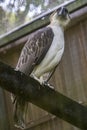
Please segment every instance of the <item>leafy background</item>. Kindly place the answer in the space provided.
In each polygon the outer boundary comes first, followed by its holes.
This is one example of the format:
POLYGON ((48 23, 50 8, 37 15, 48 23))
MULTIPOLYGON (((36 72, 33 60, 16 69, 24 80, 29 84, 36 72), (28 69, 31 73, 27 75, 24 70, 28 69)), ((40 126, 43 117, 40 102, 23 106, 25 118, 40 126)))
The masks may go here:
POLYGON ((26 23, 30 21, 37 16, 43 13, 44 12, 45 12, 52 9, 53 7, 57 6, 67 0, 0 0, 0 35, 4 35, 3 34, 10 31, 16 27, 20 26, 22 24, 26 23))

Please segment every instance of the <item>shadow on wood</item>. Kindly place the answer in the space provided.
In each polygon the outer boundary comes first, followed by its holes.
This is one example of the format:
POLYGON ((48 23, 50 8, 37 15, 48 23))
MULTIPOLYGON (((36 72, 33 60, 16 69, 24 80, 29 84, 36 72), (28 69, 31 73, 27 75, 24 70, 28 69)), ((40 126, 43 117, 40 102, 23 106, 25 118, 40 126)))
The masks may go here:
POLYGON ((28 101, 51 113, 64 120, 72 124, 73 125, 77 126, 77 127, 82 129, 85 130, 87 129, 87 108, 81 105, 67 97, 56 91, 46 85, 45 86, 41 86, 37 81, 30 77, 28 77, 24 74, 18 71, 15 71, 14 69, 7 65, 1 62, 0 63, 0 87, 19 96, 27 101, 28 101))

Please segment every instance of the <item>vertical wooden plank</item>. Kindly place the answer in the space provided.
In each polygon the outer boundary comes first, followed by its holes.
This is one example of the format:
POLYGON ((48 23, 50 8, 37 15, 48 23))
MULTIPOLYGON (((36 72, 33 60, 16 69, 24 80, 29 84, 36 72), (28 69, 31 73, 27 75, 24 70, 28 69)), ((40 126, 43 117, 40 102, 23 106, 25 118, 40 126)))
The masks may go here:
POLYGON ((0 87, 0 130, 9 130, 8 117, 7 119, 6 109, 4 100, 4 96, 3 91, 0 87))

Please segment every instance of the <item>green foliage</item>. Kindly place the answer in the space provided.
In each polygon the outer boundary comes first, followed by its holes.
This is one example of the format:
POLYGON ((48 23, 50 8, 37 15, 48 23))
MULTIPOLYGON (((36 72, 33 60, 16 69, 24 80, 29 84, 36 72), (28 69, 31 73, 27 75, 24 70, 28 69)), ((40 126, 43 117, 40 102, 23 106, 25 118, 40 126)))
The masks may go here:
MULTIPOLYGON (((9 31, 18 26, 24 23, 28 22, 38 15, 48 10, 49 10, 60 3, 61 3, 61 0, 4 0, 0 0, 0 34, 2 34, 9 31)), ((65 0, 62 0, 63 1, 65 0)))
MULTIPOLYGON (((13 28, 18 27, 18 26, 27 22, 28 22, 42 13, 52 9, 53 7, 57 6, 62 3, 68 0, 0 0, 0 34, 3 34, 7 32, 12 30, 13 28)), ((73 5, 76 6, 80 3, 81 6, 81 4, 81 0, 77 0, 77 2, 73 5)), ((73 8, 72 4, 70 8, 73 8)), ((85 0, 83 1, 82 2, 83 2, 82 5, 84 2, 85 1, 87 0, 85 0)))

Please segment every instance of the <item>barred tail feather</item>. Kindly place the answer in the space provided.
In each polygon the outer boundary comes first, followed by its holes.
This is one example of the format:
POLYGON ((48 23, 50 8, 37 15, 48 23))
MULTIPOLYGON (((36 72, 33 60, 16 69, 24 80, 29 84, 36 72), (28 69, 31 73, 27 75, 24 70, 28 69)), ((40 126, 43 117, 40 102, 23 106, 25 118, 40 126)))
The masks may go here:
POLYGON ((14 116, 14 122, 15 122, 15 125, 17 128, 25 129, 26 128, 26 113, 27 113, 27 108, 28 108, 28 102, 27 102, 20 97, 18 96, 15 96, 13 95, 14 97, 13 98, 14 98, 14 101, 13 101, 13 113, 14 115, 13 116, 14 116), (15 98, 14 98, 15 97, 15 98))

